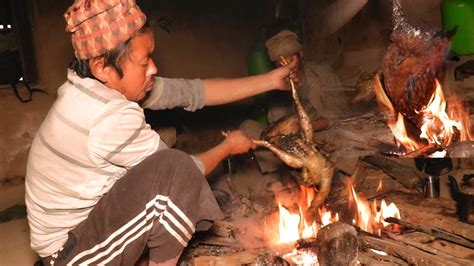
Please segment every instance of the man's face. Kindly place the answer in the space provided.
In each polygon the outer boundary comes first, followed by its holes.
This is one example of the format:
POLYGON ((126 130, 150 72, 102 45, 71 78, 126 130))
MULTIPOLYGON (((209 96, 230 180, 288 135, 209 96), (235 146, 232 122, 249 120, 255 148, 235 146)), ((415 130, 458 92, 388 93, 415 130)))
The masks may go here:
POLYGON ((153 87, 153 77, 151 77, 157 73, 157 68, 151 57, 151 55, 154 49, 154 40, 151 33, 143 33, 135 36, 131 41, 131 46, 130 55, 125 57, 121 65, 123 71, 123 75, 122 79, 116 72, 108 81, 107 86, 120 92, 129 100, 132 101, 137 102, 143 99, 146 95, 153 87))

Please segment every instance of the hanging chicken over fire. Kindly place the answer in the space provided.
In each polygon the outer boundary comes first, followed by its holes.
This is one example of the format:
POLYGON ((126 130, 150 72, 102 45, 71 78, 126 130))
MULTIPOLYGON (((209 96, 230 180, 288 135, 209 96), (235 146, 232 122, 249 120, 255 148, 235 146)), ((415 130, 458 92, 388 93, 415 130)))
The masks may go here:
POLYGON ((436 80, 442 80, 445 69, 446 58, 449 51, 452 32, 440 31, 433 30, 429 31, 424 31, 411 25, 403 15, 400 0, 393 0, 393 23, 394 27, 391 36, 391 42, 383 58, 382 63, 383 84, 386 93, 397 111, 402 113, 406 119, 413 123, 420 129, 422 124, 422 119, 417 112, 427 105, 436 88, 436 80))
POLYGON ((470 139, 470 131, 469 121, 463 121, 463 108, 454 108, 454 104, 459 107, 459 101, 452 105, 452 109, 456 109, 457 113, 447 114, 447 104, 440 83, 443 79, 447 57, 449 52, 451 39, 456 30, 447 31, 441 30, 423 30, 410 24, 403 14, 400 0, 393 0, 393 29, 390 39, 390 44, 382 60, 381 71, 374 78, 374 92, 379 103, 389 114, 388 124, 398 143, 408 152, 420 149, 424 146, 431 145, 438 149, 444 149, 454 141, 470 139), (410 138, 409 130, 417 136, 414 138, 410 138))

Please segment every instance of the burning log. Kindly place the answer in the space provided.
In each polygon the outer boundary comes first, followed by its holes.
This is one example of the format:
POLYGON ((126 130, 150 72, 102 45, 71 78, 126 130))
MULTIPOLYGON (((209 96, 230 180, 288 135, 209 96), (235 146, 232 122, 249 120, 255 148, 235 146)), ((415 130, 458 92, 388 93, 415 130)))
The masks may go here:
POLYGON ((317 253, 319 264, 323 266, 328 265, 356 265, 358 260, 358 250, 357 231, 350 225, 340 222, 335 222, 324 227, 318 232, 316 240, 317 240, 317 253))
POLYGON ((411 152, 409 152, 403 155, 402 157, 407 158, 413 158, 420 157, 424 157, 442 149, 439 145, 432 143, 428 145, 411 152))

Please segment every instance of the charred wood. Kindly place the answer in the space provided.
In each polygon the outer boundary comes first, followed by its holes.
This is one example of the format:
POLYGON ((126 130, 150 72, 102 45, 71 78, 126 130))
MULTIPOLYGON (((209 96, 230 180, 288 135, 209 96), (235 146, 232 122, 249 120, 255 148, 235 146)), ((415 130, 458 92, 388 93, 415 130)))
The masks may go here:
POLYGON ((336 222, 321 228, 317 235, 317 252, 318 260, 320 265, 356 265, 358 258, 358 250, 357 231, 351 226, 345 223, 340 222, 336 222))

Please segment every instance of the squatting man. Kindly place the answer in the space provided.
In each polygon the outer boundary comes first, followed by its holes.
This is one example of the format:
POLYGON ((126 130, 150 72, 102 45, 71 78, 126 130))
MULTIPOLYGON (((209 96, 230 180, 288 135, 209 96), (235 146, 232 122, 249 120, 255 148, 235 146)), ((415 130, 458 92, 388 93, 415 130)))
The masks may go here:
POLYGON ((84 264, 134 265, 147 248, 150 265, 176 264, 182 251, 195 231, 208 229, 212 221, 223 217, 205 177, 211 171, 227 156, 246 152, 256 146, 242 131, 232 131, 216 146, 199 154, 191 155, 168 147, 159 136, 145 121, 144 108, 156 110, 179 107, 191 112, 206 106, 223 104, 239 100, 274 89, 286 90, 288 77, 298 82, 295 58, 291 64, 261 75, 232 79, 170 79, 158 76, 157 68, 152 58, 156 40, 147 24, 145 15, 133 0, 77 0, 65 12, 66 31, 70 33, 75 56, 67 71, 67 79, 58 89, 57 98, 35 136, 28 158, 26 180, 26 201, 32 249, 37 252, 45 265, 84 264))

